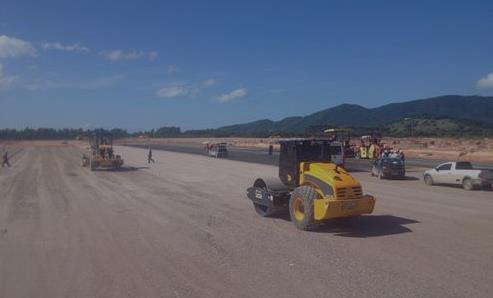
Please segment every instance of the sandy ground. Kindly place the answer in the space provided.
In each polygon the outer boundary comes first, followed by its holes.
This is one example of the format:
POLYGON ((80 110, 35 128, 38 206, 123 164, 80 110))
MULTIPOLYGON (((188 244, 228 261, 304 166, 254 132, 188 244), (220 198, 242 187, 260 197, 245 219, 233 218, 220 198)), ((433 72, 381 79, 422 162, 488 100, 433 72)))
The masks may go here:
MULTIPOLYGON (((444 160, 466 160, 476 162, 493 162, 493 139, 489 138, 471 139, 437 138, 384 138, 383 143, 392 148, 403 150, 408 158, 419 159, 444 160)), ((178 145, 183 144, 193 144, 211 142, 225 142, 237 148, 262 148, 266 150, 270 144, 274 144, 274 148, 278 151, 278 138, 165 138, 156 139, 140 138, 131 138, 127 139, 117 140, 120 144, 174 144, 178 145)), ((358 144, 358 139, 353 137, 352 142, 358 144)))
POLYGON ((26 143, 8 150, 16 152, 11 169, 0 169, 0 297, 328 297, 466 297, 491 297, 493 293, 493 192, 478 191, 468 192, 455 187, 427 186, 415 178, 421 176, 419 171, 410 172, 411 177, 403 181, 379 181, 362 172, 353 174, 362 181, 365 192, 378 197, 376 213, 353 220, 333 221, 316 232, 299 232, 287 218, 262 219, 255 214, 250 202, 245 198, 245 190, 257 175, 276 175, 276 167, 160 151, 153 151, 157 164, 146 165, 147 150, 123 147, 116 148, 131 168, 119 172, 105 171, 92 172, 80 166, 81 148, 70 145, 26 143))

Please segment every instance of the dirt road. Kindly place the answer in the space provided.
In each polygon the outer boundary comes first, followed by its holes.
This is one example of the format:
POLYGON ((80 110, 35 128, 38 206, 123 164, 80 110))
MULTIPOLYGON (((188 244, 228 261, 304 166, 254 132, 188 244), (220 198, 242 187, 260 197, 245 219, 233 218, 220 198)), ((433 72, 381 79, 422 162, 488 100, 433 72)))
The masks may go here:
POLYGON ((12 160, 13 168, 0 170, 0 297, 309 297, 415 296, 428 297, 492 297, 493 290, 493 192, 467 192, 457 188, 428 187, 410 177, 407 181, 379 181, 364 173, 354 173, 362 181, 365 191, 378 197, 375 214, 348 221, 334 221, 317 232, 299 232, 286 218, 264 219, 257 216, 245 195, 245 189, 257 175, 276 175, 276 167, 154 150, 155 163, 146 168, 147 150, 119 146, 117 150, 131 167, 119 172, 102 171, 92 172, 79 166, 81 149, 68 145, 24 146, 12 160))

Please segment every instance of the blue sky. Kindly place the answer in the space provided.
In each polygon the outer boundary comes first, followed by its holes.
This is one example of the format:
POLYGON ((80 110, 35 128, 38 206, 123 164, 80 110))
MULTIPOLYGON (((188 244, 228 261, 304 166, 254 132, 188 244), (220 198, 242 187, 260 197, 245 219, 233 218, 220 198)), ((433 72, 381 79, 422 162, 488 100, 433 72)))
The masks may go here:
POLYGON ((213 127, 267 118, 277 120, 287 116, 303 115, 342 103, 353 103, 372 108, 386 103, 449 94, 493 95, 493 1, 145 1, 0 1, 0 127, 122 127, 132 131, 176 124, 184 129, 213 127))

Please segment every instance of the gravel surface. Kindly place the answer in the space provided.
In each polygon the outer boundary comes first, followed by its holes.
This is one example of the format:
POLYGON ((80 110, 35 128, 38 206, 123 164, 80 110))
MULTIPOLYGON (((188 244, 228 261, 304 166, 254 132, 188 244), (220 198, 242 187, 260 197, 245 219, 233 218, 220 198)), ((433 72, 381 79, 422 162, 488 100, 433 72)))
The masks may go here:
POLYGON ((91 171, 80 166, 81 148, 69 145, 24 145, 9 150, 17 154, 12 158, 13 168, 0 170, 0 297, 339 297, 491 297, 493 293, 493 192, 479 191, 468 192, 456 187, 427 186, 417 178, 422 172, 410 170, 407 181, 380 181, 364 172, 353 173, 361 181, 365 192, 378 197, 374 214, 350 220, 331 221, 315 232, 298 231, 287 217, 266 219, 257 216, 245 195, 245 190, 257 176, 277 175, 277 167, 154 150, 155 164, 148 165, 146 149, 115 147, 125 160, 127 166, 121 171, 91 171))

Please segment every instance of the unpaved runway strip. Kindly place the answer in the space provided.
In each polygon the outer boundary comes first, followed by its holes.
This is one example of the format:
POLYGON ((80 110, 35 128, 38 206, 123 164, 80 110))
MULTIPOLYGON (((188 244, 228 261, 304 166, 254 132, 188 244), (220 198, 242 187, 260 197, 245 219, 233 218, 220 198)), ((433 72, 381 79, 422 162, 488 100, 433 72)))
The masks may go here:
MULTIPOLYGON (((264 219, 255 214, 250 202, 245 197, 245 190, 257 175, 277 175, 276 167, 160 151, 153 151, 157 164, 146 165, 147 150, 118 146, 117 151, 133 169, 118 172, 104 171, 92 172, 79 166, 81 149, 68 145, 26 146, 13 160, 13 169, 0 169, 0 297, 318 297, 403 297, 492 297, 493 288, 493 192, 467 192, 457 188, 424 186, 421 180, 379 181, 364 173, 354 174, 362 181, 365 192, 375 195, 378 199, 375 214, 348 221, 334 221, 317 232, 299 232, 286 218, 264 219)), ((409 173, 418 177, 420 173, 409 173)))

